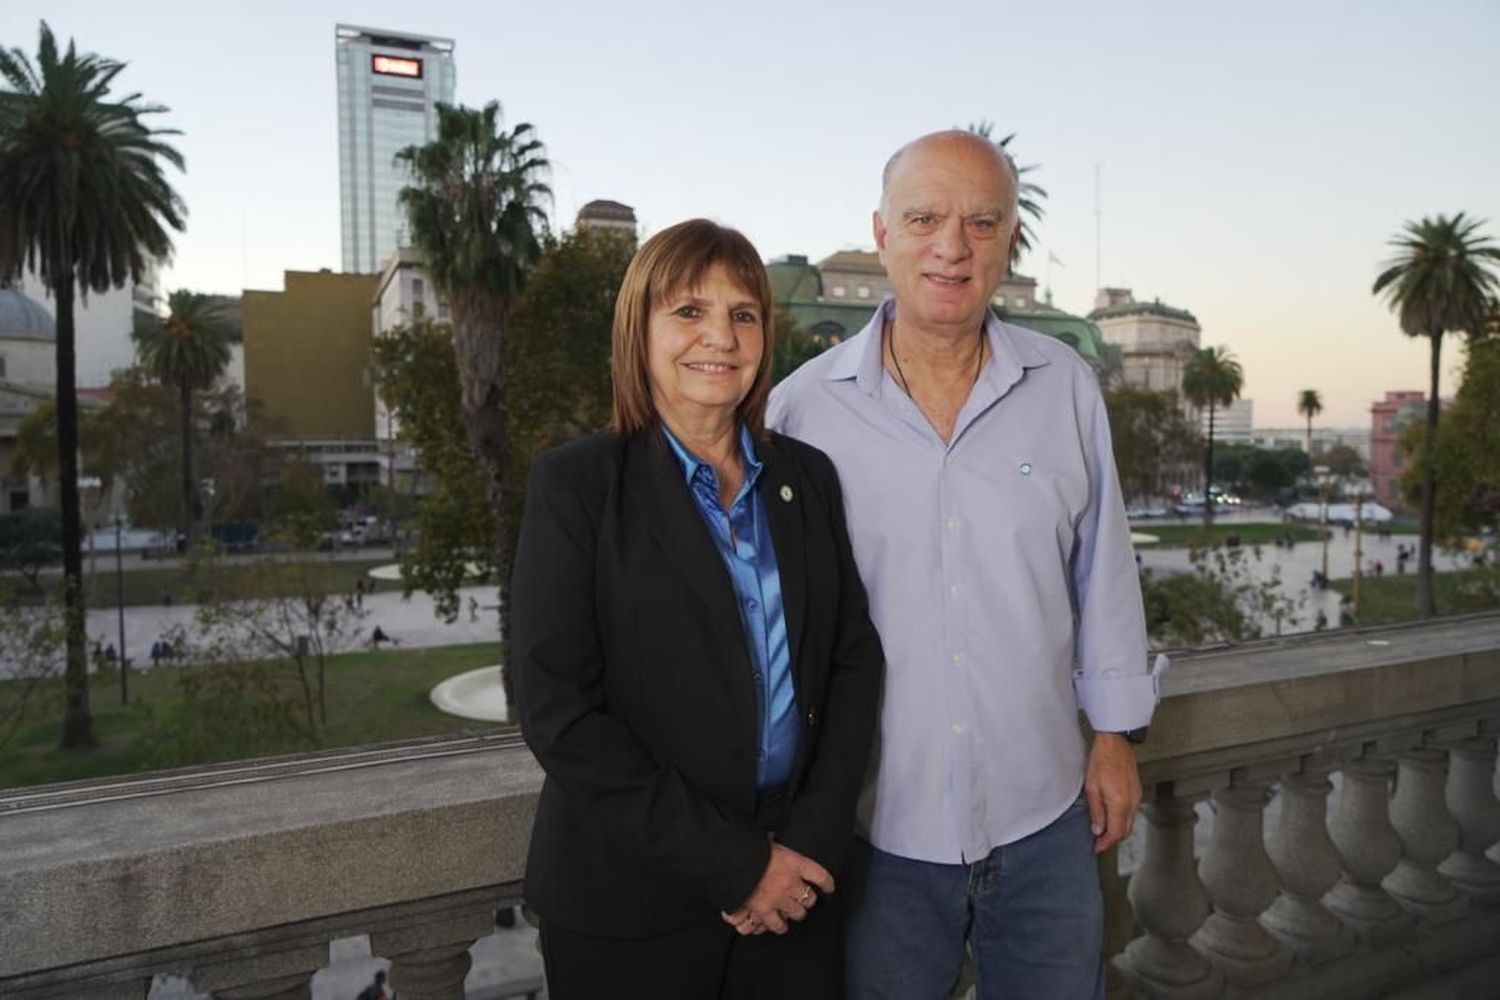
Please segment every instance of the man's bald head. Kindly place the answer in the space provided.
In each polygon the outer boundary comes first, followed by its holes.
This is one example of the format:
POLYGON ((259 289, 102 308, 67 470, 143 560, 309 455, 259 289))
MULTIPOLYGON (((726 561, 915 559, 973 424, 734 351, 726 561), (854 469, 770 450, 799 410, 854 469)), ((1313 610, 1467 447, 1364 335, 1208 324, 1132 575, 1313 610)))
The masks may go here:
POLYGON ((1018 209, 1020 181, 1018 169, 1009 155, 998 144, 968 131, 957 129, 949 129, 926 134, 903 145, 887 161, 882 173, 880 211, 883 216, 889 215, 889 192, 893 179, 911 154, 918 151, 940 153, 945 150, 955 150, 991 158, 1008 177, 1012 194, 1008 217, 1014 219, 1018 209))

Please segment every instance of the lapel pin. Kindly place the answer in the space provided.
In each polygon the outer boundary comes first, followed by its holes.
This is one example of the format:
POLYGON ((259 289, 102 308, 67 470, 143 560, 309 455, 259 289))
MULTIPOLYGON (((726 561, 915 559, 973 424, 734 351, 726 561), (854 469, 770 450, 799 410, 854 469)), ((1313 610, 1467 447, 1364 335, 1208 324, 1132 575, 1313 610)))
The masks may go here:
POLYGON ((792 488, 788 485, 784 485, 780 487, 779 496, 785 502, 792 502, 794 495, 792 488))
POLYGON ((1019 468, 1022 475, 1030 476, 1032 470, 1032 465, 1028 462, 1023 462, 1019 468))

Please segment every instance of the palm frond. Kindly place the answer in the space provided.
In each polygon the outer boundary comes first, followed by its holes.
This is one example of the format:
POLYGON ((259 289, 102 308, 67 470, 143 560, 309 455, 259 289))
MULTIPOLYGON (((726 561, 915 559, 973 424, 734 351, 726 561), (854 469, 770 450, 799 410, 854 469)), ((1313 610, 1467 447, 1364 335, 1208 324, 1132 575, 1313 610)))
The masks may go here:
POLYGON ((1500 281, 1492 267, 1500 260, 1500 247, 1478 231, 1485 223, 1461 212, 1451 217, 1442 215, 1406 222, 1402 232, 1387 241, 1396 251, 1385 264, 1372 285, 1372 294, 1383 295, 1391 308, 1397 312, 1402 330, 1412 336, 1438 336, 1450 331, 1479 335, 1487 321, 1490 300, 1500 291, 1500 281))
POLYGON ((1017 163, 1009 148, 1009 144, 1018 134, 1013 132, 998 140, 993 139, 994 124, 986 119, 966 126, 967 131, 994 144, 1011 164, 1016 173, 1018 185, 1019 236, 1010 263, 1014 269, 1023 254, 1032 250, 1035 245, 1035 223, 1040 223, 1046 212, 1042 202, 1048 197, 1046 190, 1024 176, 1038 168, 1036 164, 1022 166, 1017 163))

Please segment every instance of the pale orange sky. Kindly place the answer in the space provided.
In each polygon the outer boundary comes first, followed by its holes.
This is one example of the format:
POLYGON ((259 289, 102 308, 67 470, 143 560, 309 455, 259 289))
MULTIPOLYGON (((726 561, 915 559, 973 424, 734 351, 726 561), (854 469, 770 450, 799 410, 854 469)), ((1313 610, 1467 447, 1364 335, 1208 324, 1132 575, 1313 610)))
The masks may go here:
MULTIPOLYGON (((1426 344, 1407 340, 1368 289, 1403 221, 1426 214, 1464 212, 1492 220, 1487 232, 1500 239, 1500 58, 1500 5, 1491 0, 1261 0, 1157 0, 1151 4, 857 0, 769 0, 738 8, 653 0, 492 4, 298 0, 211 4, 175 0, 10 0, 0 7, 0 43, 34 52, 37 22, 45 16, 59 35, 130 64, 117 85, 172 109, 159 122, 179 128, 189 171, 177 181, 191 213, 166 285, 212 291, 281 287, 281 270, 340 267, 333 25, 343 21, 454 38, 460 103, 501 99, 509 121, 532 121, 552 157, 556 224, 568 227, 581 203, 602 196, 633 204, 648 231, 700 214, 743 228, 766 257, 868 246, 881 165, 894 148, 924 132, 986 119, 1019 136, 1011 148, 1049 193, 1038 254, 1022 268, 1044 281, 1049 250, 1065 263, 1051 270, 1056 305, 1080 313, 1093 306, 1097 245, 1103 281, 1196 313, 1208 344, 1227 345, 1244 363, 1257 426, 1295 426, 1298 390, 1321 391, 1326 425, 1369 426, 1368 406, 1387 390, 1426 387, 1426 344), (1095 240, 1095 174, 1101 164, 1102 240, 1095 240)), ((1445 370, 1452 372, 1461 352, 1447 348, 1445 370)))

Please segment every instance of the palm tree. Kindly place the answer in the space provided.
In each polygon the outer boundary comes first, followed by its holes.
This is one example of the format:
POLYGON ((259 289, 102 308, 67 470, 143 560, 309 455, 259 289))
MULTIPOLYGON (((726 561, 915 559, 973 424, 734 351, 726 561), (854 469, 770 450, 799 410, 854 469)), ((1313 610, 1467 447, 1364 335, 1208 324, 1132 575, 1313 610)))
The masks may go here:
POLYGON ((1200 410, 1207 409, 1209 417, 1205 455, 1204 498, 1204 527, 1211 527, 1213 515, 1212 482, 1216 408, 1230 405, 1239 395, 1243 385, 1243 371, 1237 360, 1224 347, 1211 347, 1197 350, 1184 368, 1182 390, 1186 399, 1200 410))
POLYGON ((1319 392, 1314 389, 1304 389, 1299 393, 1297 405, 1297 412, 1306 417, 1306 450, 1310 460, 1312 456, 1312 420, 1323 411, 1323 406, 1319 392))
MULTIPOLYGON (((1462 212, 1454 216, 1439 216, 1405 224, 1404 231, 1387 242, 1397 250, 1373 283, 1372 294, 1385 293, 1389 306, 1398 313, 1401 330, 1411 337, 1424 336, 1430 340, 1430 358, 1425 443, 1435 443, 1440 411, 1439 383, 1442 336, 1448 331, 1482 336, 1489 318, 1490 302, 1500 284, 1491 267, 1500 260, 1500 248, 1478 232, 1484 221, 1466 218, 1462 212)), ((1424 615, 1435 615, 1431 554, 1436 503, 1436 470, 1432 446, 1421 448, 1422 476, 1417 594, 1417 610, 1424 615)))
POLYGON ((1019 182, 1018 203, 1020 217, 1020 235, 1011 255, 1010 266, 1014 269, 1023 253, 1028 252, 1033 248, 1034 230, 1027 217, 1040 224, 1045 211, 1041 203, 1047 196, 1047 191, 1034 182, 1026 179, 1025 175, 1037 169, 1037 165, 1017 166, 1008 146, 1017 134, 1013 132, 998 140, 991 138, 994 126, 992 122, 982 120, 977 123, 971 123, 966 130, 971 133, 994 143, 1013 165, 1019 182))
MULTIPOLYGON (((541 204, 552 194, 542 179, 549 167, 544 148, 530 123, 504 130, 498 101, 477 109, 439 104, 437 138, 428 145, 407 147, 396 156, 411 169, 414 183, 400 192, 414 246, 421 252, 432 281, 450 307, 462 413, 471 448, 488 465, 490 506, 497 519, 496 561, 501 611, 499 622, 502 648, 508 634, 508 594, 513 545, 505 482, 510 459, 506 379, 507 340, 511 314, 528 273, 539 257, 547 218, 541 204)), ((508 670, 502 677, 509 704, 514 704, 508 670)))
POLYGON ((202 516, 192 459, 193 392, 209 388, 223 373, 231 360, 231 345, 240 341, 240 336, 227 318, 222 301, 200 293, 178 290, 168 297, 168 315, 164 320, 142 324, 132 332, 139 361, 159 382, 176 390, 178 395, 181 466, 181 494, 180 533, 185 542, 191 543, 194 530, 202 516))
POLYGON ((89 707, 81 555, 74 299, 140 279, 150 259, 168 256, 172 246, 169 229, 182 230, 184 206, 164 175, 163 162, 183 169, 183 158, 161 138, 176 131, 150 128, 145 117, 167 109, 143 103, 139 93, 114 98, 109 90, 124 64, 89 53, 78 54, 71 40, 63 53, 45 22, 41 23, 35 64, 20 49, 0 50, 0 242, 0 278, 13 279, 29 268, 36 272, 55 301, 58 467, 63 537, 66 667, 63 748, 94 745, 89 707))

